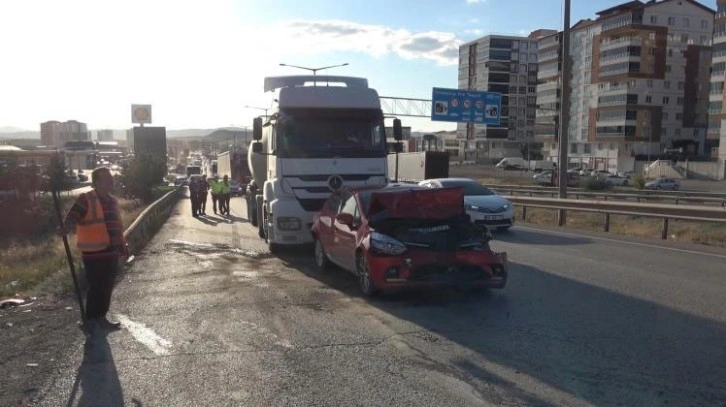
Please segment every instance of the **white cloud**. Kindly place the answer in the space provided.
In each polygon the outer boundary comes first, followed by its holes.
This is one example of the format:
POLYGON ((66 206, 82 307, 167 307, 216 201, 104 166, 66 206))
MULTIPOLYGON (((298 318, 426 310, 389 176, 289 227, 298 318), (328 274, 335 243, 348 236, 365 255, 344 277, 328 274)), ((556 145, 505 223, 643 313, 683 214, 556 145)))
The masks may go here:
POLYGON ((462 42, 452 33, 432 31, 415 33, 405 29, 396 29, 384 26, 374 25, 367 25, 349 21, 337 20, 313 21, 287 21, 269 33, 285 39, 281 43, 287 52, 310 53, 322 53, 340 51, 348 51, 366 53, 374 57, 379 57, 392 53, 407 59, 422 59, 432 61, 445 66, 457 65, 458 59, 458 47, 462 42))

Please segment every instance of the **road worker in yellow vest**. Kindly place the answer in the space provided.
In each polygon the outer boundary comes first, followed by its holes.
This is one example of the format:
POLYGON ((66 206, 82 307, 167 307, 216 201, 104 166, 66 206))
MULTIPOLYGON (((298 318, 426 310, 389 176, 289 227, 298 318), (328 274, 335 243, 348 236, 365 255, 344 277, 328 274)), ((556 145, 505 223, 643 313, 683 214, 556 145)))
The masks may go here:
POLYGON ((92 182, 93 190, 80 195, 66 215, 62 225, 59 229, 59 234, 64 235, 75 223, 77 236, 77 247, 81 251, 88 287, 86 299, 86 315, 88 323, 107 329, 115 330, 120 328, 120 322, 110 320, 107 316, 110 307, 111 297, 121 258, 129 256, 128 246, 123 235, 124 231, 116 198, 110 194, 114 187, 114 180, 109 168, 99 167, 92 171, 92 182))

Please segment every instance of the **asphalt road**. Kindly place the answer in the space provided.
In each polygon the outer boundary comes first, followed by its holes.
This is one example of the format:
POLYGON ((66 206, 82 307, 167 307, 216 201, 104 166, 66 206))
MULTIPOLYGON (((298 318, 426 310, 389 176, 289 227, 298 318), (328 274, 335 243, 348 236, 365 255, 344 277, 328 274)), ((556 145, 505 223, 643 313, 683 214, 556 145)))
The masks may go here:
POLYGON ((246 213, 242 199, 232 198, 232 217, 191 218, 189 200, 181 201, 166 224, 143 253, 139 253, 117 287, 112 308, 125 329, 71 347, 57 375, 40 391, 39 405, 148 406, 298 405, 303 406, 401 405, 432 406, 521 405, 726 405, 726 253, 700 253, 682 248, 665 248, 643 241, 623 242, 595 236, 582 236, 516 226, 512 232, 498 236, 492 247, 508 252, 512 264, 507 288, 482 294, 443 292, 414 293, 372 300, 359 297, 354 277, 337 270, 322 275, 315 270, 311 254, 303 251, 278 258, 266 252, 252 227, 241 217, 246 213))

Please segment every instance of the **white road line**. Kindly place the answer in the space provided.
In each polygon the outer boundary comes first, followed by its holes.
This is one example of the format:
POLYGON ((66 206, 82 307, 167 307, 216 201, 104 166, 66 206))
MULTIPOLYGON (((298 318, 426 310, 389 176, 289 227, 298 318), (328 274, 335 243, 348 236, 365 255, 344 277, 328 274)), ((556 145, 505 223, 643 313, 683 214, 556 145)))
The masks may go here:
POLYGON ((154 331, 142 324, 131 320, 127 316, 117 314, 116 316, 121 323, 123 328, 127 329, 137 341, 144 345, 157 355, 168 355, 171 347, 172 343, 156 334, 154 331))
POLYGON ((634 245, 671 251, 689 254, 694 254, 726 259, 726 255, 697 251, 693 250, 673 248, 651 244, 635 242, 610 238, 586 235, 559 231, 553 231, 545 229, 533 228, 518 226, 516 226, 514 230, 519 229, 541 232, 547 232, 553 234, 560 234, 574 237, 587 238, 595 240, 607 241, 624 245, 634 245))

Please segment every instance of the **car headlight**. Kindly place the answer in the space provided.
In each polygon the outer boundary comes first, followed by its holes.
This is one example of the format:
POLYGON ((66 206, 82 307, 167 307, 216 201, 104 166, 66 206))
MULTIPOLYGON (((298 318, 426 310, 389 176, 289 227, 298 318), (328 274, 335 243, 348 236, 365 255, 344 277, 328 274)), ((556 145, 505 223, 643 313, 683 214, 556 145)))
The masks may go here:
POLYGON ((465 207, 466 210, 478 211, 479 209, 479 207, 478 206, 466 204, 465 207))
POLYGON ((401 242, 389 236, 375 232, 373 232, 370 237, 370 242, 371 246, 375 251, 386 254, 393 255, 399 255, 403 253, 407 250, 406 246, 401 242))
POLYGON ((507 209, 511 206, 509 204, 505 204, 501 206, 503 207, 502 208, 506 210, 507 209))

